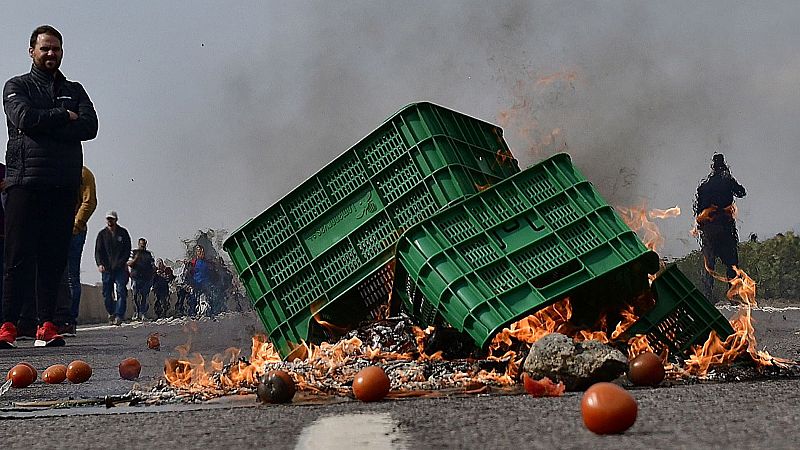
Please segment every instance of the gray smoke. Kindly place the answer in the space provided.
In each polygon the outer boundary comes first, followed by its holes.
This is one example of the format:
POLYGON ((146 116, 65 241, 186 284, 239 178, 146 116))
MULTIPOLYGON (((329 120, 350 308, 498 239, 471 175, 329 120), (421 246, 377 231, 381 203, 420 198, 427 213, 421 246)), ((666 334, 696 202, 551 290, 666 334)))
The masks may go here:
MULTIPOLYGON (((484 2, 432 1, 363 2, 238 2, 234 5, 193 2, 153 2, 107 5, 88 2, 48 19, 19 6, 17 14, 3 14, 2 54, 19 56, 0 61, 4 77, 27 70, 26 37, 40 21, 54 23, 66 35, 64 73, 83 82, 97 105, 101 121, 101 135, 86 147, 86 160, 97 176, 101 210, 119 209, 120 223, 137 236, 147 236, 156 256, 175 257, 181 254, 180 238, 190 237, 200 227, 232 230, 270 205, 412 100, 429 100, 483 119, 503 123, 509 145, 525 167, 557 151, 567 151, 612 205, 681 206, 684 215, 660 223, 668 238, 664 254, 679 255, 697 246, 687 234, 695 189, 716 150, 725 153, 734 174, 750 193, 740 204, 742 237, 753 231, 764 237, 800 225, 793 193, 800 190, 800 178, 793 173, 800 164, 800 128, 794 124, 800 109, 800 58, 795 48, 800 39, 800 8, 792 1, 739 4, 720 0, 704 2, 564 2, 506 1, 484 2)), ((92 235, 103 226, 101 212, 92 219, 83 270, 92 273, 92 235)))

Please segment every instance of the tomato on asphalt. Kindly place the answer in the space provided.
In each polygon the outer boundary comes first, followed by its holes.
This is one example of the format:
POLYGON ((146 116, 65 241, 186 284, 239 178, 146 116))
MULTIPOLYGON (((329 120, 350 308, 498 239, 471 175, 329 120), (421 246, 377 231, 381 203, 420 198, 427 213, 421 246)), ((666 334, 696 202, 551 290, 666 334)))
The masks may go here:
POLYGON ((45 383, 52 384, 58 384, 62 382, 66 379, 67 373, 67 366, 62 364, 57 364, 49 367, 43 372, 42 378, 45 383))
POLYGON ((138 378, 141 372, 141 365, 139 361, 135 358, 126 358, 118 366, 120 377, 127 380, 134 380, 138 378))
POLYGON ((390 389, 390 381, 384 370, 380 367, 376 366, 368 366, 357 373, 353 382, 352 388, 354 396, 358 399, 365 402, 379 401, 387 395, 390 389))
POLYGON ((640 386, 657 386, 665 379, 665 370, 661 360, 654 352, 645 352, 635 357, 629 362, 628 375, 629 380, 635 385, 640 386))
POLYGON ((634 398, 624 388, 611 383, 601 382, 593 385, 584 393, 581 404, 582 417, 585 425, 589 430, 597 434, 615 434, 622 433, 633 425, 637 419, 638 406, 634 398))
POLYGON ((36 380, 36 375, 33 369, 25 364, 16 364, 8 373, 6 378, 12 380, 12 387, 19 388, 23 388, 28 386, 36 380))
POLYGON ((90 365, 85 362, 81 360, 76 360, 71 362, 67 368, 66 376, 69 381, 75 384, 82 383, 88 381, 92 374, 92 369, 90 365))

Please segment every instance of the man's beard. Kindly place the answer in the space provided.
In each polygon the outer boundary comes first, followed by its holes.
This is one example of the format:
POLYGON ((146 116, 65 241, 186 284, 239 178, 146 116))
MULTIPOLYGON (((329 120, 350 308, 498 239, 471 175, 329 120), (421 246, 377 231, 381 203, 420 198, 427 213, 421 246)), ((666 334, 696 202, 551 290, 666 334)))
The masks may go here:
POLYGON ((59 69, 60 65, 60 61, 57 59, 49 59, 42 58, 38 59, 34 59, 34 65, 41 70, 54 73, 59 69), (55 63, 49 67, 48 67, 47 63, 50 62, 55 63))

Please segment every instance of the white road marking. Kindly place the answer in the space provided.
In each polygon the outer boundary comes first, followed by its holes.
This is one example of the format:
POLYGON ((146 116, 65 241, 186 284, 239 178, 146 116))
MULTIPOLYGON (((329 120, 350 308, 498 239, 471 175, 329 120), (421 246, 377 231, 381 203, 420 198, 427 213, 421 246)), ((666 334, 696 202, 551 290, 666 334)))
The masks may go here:
POLYGON ((404 449, 408 448, 406 436, 398 430, 398 423, 387 413, 379 414, 349 414, 323 417, 316 420, 302 430, 295 448, 297 450, 325 449, 340 450, 368 449, 372 450, 393 449, 404 449))
MULTIPOLYGON (((763 306, 754 307, 750 309, 753 311, 761 311, 771 313, 777 312, 792 311, 800 311, 800 307, 796 306, 779 307, 763 306)), ((739 309, 739 306, 729 305, 722 306, 717 306, 717 309, 731 311, 735 311, 739 309)))

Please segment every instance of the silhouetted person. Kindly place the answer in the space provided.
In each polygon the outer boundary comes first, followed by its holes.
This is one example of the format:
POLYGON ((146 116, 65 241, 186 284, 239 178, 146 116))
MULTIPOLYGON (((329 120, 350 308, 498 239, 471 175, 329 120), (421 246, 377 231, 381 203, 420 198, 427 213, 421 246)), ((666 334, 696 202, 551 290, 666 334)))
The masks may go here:
MULTIPOLYGON (((733 278, 737 275, 732 266, 738 265, 738 237, 733 210, 734 197, 743 198, 746 194, 745 188, 737 182, 731 174, 722 154, 714 154, 711 166, 712 171, 708 177, 702 181, 697 190, 697 196, 694 208, 705 264, 710 269, 714 271, 717 257, 727 266, 726 274, 728 278, 733 278)), ((702 272, 703 292, 710 301, 713 289, 713 278, 705 268, 702 272)))

